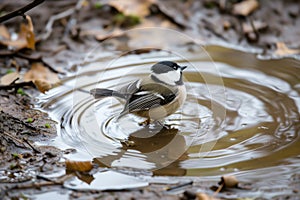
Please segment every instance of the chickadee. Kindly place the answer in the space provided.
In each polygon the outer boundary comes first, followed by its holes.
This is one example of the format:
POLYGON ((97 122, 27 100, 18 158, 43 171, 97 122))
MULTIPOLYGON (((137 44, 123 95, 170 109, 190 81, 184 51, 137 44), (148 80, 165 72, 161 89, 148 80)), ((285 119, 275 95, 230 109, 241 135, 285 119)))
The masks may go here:
POLYGON ((89 91, 96 99, 114 96, 125 100, 126 102, 123 110, 120 114, 119 118, 129 113, 131 113, 148 119, 143 123, 148 125, 151 121, 158 121, 174 113, 184 102, 186 98, 186 90, 182 78, 182 71, 188 66, 182 66, 170 61, 164 61, 154 64, 151 68, 151 73, 148 77, 133 82, 129 84, 117 91, 108 89, 96 88, 89 91))

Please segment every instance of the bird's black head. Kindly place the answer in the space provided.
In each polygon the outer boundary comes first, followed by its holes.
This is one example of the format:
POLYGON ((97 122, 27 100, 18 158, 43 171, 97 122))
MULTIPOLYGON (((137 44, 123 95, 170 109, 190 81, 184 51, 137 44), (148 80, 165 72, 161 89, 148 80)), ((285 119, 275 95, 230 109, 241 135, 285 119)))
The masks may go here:
POLYGON ((182 71, 187 67, 185 66, 180 66, 176 63, 171 61, 162 61, 160 62, 159 62, 153 65, 151 69, 153 73, 157 74, 168 73, 170 71, 177 71, 179 68, 181 72, 182 71))
POLYGON ((187 67, 185 66, 180 66, 174 62, 170 61, 162 61, 153 65, 151 69, 152 70, 152 74, 151 75, 152 79, 158 82, 164 83, 170 85, 181 85, 183 84, 182 77, 182 71, 187 67))

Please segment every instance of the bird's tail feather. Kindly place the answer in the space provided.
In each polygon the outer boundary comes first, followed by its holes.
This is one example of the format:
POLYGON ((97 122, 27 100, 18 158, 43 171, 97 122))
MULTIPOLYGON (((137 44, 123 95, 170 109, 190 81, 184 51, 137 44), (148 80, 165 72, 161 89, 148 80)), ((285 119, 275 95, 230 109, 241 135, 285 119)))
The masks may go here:
POLYGON ((100 98, 113 96, 123 98, 125 98, 125 95, 113 90, 108 89, 96 88, 91 90, 90 89, 90 94, 94 96, 95 99, 99 99, 100 98))

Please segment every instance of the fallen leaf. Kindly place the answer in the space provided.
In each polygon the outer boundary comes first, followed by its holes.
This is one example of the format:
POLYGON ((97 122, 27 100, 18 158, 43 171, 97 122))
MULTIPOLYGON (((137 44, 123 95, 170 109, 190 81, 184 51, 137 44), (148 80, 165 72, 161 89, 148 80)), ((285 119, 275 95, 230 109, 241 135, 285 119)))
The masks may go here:
POLYGON ((134 15, 143 18, 149 15, 150 13, 150 6, 153 4, 154 0, 132 0, 128 1, 122 0, 109 0, 108 3, 111 6, 117 9, 117 10, 125 15, 134 15))
POLYGON ((0 44, 7 46, 9 49, 18 50, 25 48, 35 49, 35 39, 32 21, 30 17, 28 15, 26 16, 27 22, 28 23, 22 23, 20 26, 20 31, 18 34, 17 38, 12 38, 8 31, 3 27, 0 30, 0 44))
POLYGON ((26 15, 27 24, 22 23, 21 26, 21 30, 19 34, 20 35, 19 37, 25 38, 27 42, 27 46, 26 47, 34 50, 35 48, 35 39, 33 26, 32 21, 30 17, 31 16, 26 15))
POLYGON ((40 91, 44 93, 46 91, 47 91, 52 88, 56 85, 60 83, 60 81, 57 74, 53 72, 48 68, 41 63, 39 62, 37 63, 33 63, 30 70, 24 75, 24 81, 32 81, 37 87, 40 91))
POLYGON ((243 1, 239 3, 234 4, 232 13, 236 15, 248 16, 251 13, 258 8, 259 4, 257 0, 246 0, 244 1, 243 1))
POLYGON ((0 40, 5 39, 5 40, 9 40, 10 38, 10 34, 6 27, 4 25, 0 25, 0 40))
POLYGON ((65 165, 66 163, 66 170, 71 171, 86 172, 91 170, 92 168, 93 170, 93 166, 91 161, 76 161, 66 160, 65 165))
POLYGON ((8 49, 15 50, 17 51, 18 50, 25 48, 27 46, 27 42, 25 38, 19 38, 18 36, 17 40, 10 40, 12 39, 6 40, 0 40, 0 44, 4 45, 8 47, 8 49))
POLYGON ((34 80, 33 82, 34 84, 40 92, 45 93, 45 92, 50 90, 53 86, 47 82, 42 80, 34 80))
POLYGON ((2 77, 1 76, 0 83, 2 85, 9 85, 15 81, 16 81, 16 79, 20 78, 20 74, 17 72, 11 72, 13 73, 9 73, 5 75, 2 77))
POLYGON ((298 49, 291 49, 286 46, 285 43, 281 42, 278 42, 276 43, 277 49, 275 52, 275 55, 280 56, 284 56, 288 55, 299 54, 300 52, 300 50, 298 49))
POLYGON ((195 199, 200 200, 217 200, 217 199, 204 193, 197 193, 196 196, 197 198, 195 199))

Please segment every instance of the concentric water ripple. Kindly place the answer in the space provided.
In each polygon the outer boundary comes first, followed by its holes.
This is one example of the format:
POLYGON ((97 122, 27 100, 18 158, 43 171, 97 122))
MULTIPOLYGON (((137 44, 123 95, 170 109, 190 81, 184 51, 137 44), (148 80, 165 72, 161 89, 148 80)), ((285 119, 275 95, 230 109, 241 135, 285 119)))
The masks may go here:
POLYGON ((239 173, 260 173, 263 168, 278 166, 274 171, 287 173, 282 167, 286 168, 290 164, 292 170, 296 171, 300 169, 299 159, 300 149, 299 124, 300 96, 300 73, 299 62, 291 59, 287 59, 268 61, 258 60, 252 55, 227 49, 212 47, 209 51, 216 63, 212 63, 196 52, 185 55, 189 62, 167 53, 155 52, 138 56, 129 56, 121 58, 116 62, 109 65, 105 62, 96 62, 82 67, 78 74, 66 79, 61 86, 52 90, 47 95, 39 96, 39 107, 51 113, 52 117, 61 123, 59 127, 59 136, 51 144, 62 148, 67 147, 76 148, 78 153, 70 156, 74 159, 88 159, 95 158, 95 162, 101 165, 111 167, 129 167, 152 170, 157 174, 170 175, 217 175, 230 172, 239 173), (96 87, 109 88, 115 88, 128 82, 147 75, 152 64, 161 60, 172 60, 190 66, 184 75, 188 94, 187 100, 182 109, 166 119, 164 123, 171 125, 171 129, 162 128, 159 124, 148 127, 138 126, 142 119, 129 115, 117 121, 118 114, 122 109, 122 102, 114 98, 95 100, 89 95, 89 90, 96 87), (210 70, 216 66, 216 70, 210 70))

